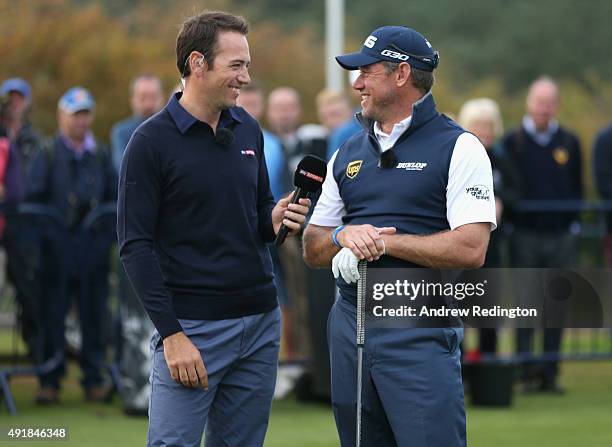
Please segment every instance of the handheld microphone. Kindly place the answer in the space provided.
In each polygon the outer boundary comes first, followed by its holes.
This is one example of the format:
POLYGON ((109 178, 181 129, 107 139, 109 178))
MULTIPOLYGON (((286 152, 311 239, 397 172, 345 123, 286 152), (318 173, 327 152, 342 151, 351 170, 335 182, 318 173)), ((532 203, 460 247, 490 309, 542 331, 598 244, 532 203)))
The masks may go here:
MULTIPOLYGON (((325 161, 318 157, 312 155, 308 155, 299 162, 294 175, 294 183, 296 189, 291 203, 298 203, 299 199, 308 197, 309 193, 315 193, 321 189, 327 173, 327 165, 325 161)), ((276 246, 280 246, 284 241, 288 233, 289 229, 283 224, 280 229, 274 242, 276 246)))
POLYGON ((229 147, 233 142, 235 138, 234 133, 230 129, 224 128, 217 128, 214 138, 214 142, 224 147, 229 147))

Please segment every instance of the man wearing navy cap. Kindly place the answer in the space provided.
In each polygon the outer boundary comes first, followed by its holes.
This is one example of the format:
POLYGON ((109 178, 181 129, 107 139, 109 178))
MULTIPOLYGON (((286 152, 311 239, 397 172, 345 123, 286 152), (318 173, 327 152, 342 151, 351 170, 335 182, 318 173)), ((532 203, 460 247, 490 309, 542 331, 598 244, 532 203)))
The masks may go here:
MULTIPOLYGON (((342 447, 355 445, 357 356, 356 341, 356 285, 358 260, 368 260, 368 268, 478 268, 484 261, 490 232, 496 225, 491 168, 486 151, 479 141, 437 110, 430 90, 434 82, 433 71, 438 65, 439 55, 419 32, 403 26, 385 26, 374 31, 365 41, 361 51, 335 58, 344 69, 361 71, 352 87, 360 92, 362 112, 356 115, 363 129, 345 142, 330 160, 322 193, 304 237, 305 260, 310 266, 332 267, 341 294, 330 312, 328 331, 332 369, 332 404, 342 447)), ((363 392, 361 440, 364 446, 454 447, 466 445, 465 417, 459 346, 463 336, 462 329, 450 326, 443 328, 366 329, 362 386, 363 392)))
MULTIPOLYGON (((108 149, 97 141, 91 129, 94 117, 95 103, 91 93, 82 87, 72 87, 58 101, 58 117, 59 131, 48 147, 34 160, 29 188, 33 199, 55 208, 62 219, 59 226, 46 226, 43 299, 46 330, 44 356, 46 360, 63 353, 65 313, 70 304, 65 297, 77 299, 82 337, 80 360, 83 377, 82 383, 86 399, 92 401, 106 400, 110 395, 110 385, 105 383, 102 370, 105 357, 104 326, 108 293, 109 252, 114 234, 114 222, 99 222, 89 230, 83 227, 86 217, 101 204, 114 201, 116 196, 116 176, 108 149)), ((55 403, 59 398, 60 380, 65 370, 62 361, 55 369, 40 375, 41 388, 36 400, 41 404, 55 403)))

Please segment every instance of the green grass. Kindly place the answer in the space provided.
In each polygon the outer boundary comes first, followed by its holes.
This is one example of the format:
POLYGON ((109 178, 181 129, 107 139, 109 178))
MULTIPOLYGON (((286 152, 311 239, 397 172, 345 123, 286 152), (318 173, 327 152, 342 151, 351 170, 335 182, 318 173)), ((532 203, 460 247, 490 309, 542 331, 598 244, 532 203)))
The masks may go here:
MULTIPOLYGON (((612 361, 563 364, 562 383, 569 390, 566 396, 515 395, 514 405, 507 409, 487 409, 468 406, 468 434, 470 447, 574 447, 578 446, 601 447, 612 447, 612 361)), ((145 418, 123 416, 118 400, 112 405, 84 403, 78 383, 78 369, 72 365, 62 393, 62 405, 54 407, 38 407, 32 404, 37 385, 34 379, 18 378, 11 383, 20 413, 15 417, 9 416, 4 407, 0 412, 0 427, 45 426, 68 426, 70 439, 65 442, 18 442, 0 444, 26 446, 60 445, 71 446, 133 446, 144 445, 147 423, 145 418)), ((266 443, 266 447, 330 447, 338 445, 332 414, 328 407, 317 405, 304 405, 290 399, 274 403, 266 443)))

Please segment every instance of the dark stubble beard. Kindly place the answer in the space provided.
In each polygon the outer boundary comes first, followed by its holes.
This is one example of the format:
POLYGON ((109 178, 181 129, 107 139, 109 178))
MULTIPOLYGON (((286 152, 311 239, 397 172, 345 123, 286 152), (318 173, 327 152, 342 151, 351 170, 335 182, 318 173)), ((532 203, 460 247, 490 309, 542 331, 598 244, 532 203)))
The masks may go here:
POLYGON ((383 95, 375 99, 370 95, 372 102, 368 112, 364 111, 362 116, 380 123, 385 121, 387 113, 387 109, 393 104, 396 99, 396 97, 394 93, 390 91, 386 91, 383 95))

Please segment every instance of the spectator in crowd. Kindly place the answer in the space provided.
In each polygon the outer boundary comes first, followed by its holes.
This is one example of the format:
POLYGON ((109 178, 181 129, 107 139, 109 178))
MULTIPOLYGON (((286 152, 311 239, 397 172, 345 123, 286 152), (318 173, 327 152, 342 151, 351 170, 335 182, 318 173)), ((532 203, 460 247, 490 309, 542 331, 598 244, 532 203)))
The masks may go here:
POLYGON ((293 87, 281 86, 271 91, 268 97, 267 120, 270 131, 280 139, 284 149, 291 179, 299 161, 306 155, 311 154, 324 159, 326 155, 326 139, 328 131, 324 126, 315 124, 301 124, 302 112, 300 95, 293 87))
MULTIPOLYGON (((23 198, 23 184, 20 174, 20 160, 12 137, 19 133, 22 121, 21 116, 25 115, 27 102, 25 98, 26 91, 29 95, 29 85, 22 80, 12 79, 4 82, 0 88, 0 201, 4 206, 3 211, 5 211, 0 217, 0 237, 4 235, 6 220, 4 214, 10 210, 10 206, 15 204, 23 198), (15 132, 15 123, 18 127, 15 132)), ((4 255, 1 260, 5 260, 4 255)))
MULTIPOLYGON (((121 372, 124 382, 122 393, 123 402, 125 411, 129 414, 146 412, 148 405, 148 380, 150 368, 150 353, 147 345, 143 346, 142 340, 149 340, 154 330, 153 326, 133 290, 122 266, 118 270, 119 288, 122 322, 122 350, 120 358, 121 372)), ((111 131, 111 150, 114 167, 118 171, 124 151, 135 129, 147 119, 161 109, 164 101, 164 96, 161 80, 156 76, 148 73, 139 75, 130 81, 129 90, 129 100, 132 111, 132 116, 115 124, 111 131)))
MULTIPOLYGON (((549 77, 540 77, 530 85, 526 100, 526 113, 519 128, 510 132, 503 140, 504 151, 517 168, 520 187, 519 198, 523 200, 550 200, 583 199, 581 148, 579 141, 575 134, 560 125, 556 119, 560 105, 560 94, 558 84, 549 77)), ((511 241, 511 253, 514 266, 522 268, 572 267, 575 263, 577 255, 577 235, 580 230, 579 212, 539 212, 513 212, 512 221, 514 231, 511 241)), ((522 377, 525 391, 536 391, 562 393, 563 389, 558 385, 559 361, 547 361, 536 364, 525 364, 522 377)), ((559 353, 562 335, 562 329, 544 329, 544 352, 554 355, 559 353)), ((517 335, 517 351, 528 356, 533 350, 533 329, 519 329, 517 335)))
MULTIPOLYGON (((491 161, 495 201, 496 217, 498 227, 496 231, 491 233, 486 259, 483 268, 497 268, 502 267, 502 250, 504 222, 503 216, 505 208, 512 205, 516 199, 517 194, 516 187, 516 173, 498 144, 504 132, 502 118, 498 104, 490 98, 477 98, 466 101, 462 106, 458 116, 458 123, 466 130, 474 134, 484 146, 491 161)), ((496 330, 491 328, 484 328, 480 330, 479 348, 480 352, 491 354, 496 352, 497 338, 496 330)))
MULTIPOLYGON (((593 170, 596 189, 603 200, 612 201, 612 124, 608 126, 600 130, 595 139, 593 150, 593 170)), ((608 211, 606 215, 607 229, 607 233, 604 238, 604 252, 606 263, 608 267, 612 266, 612 211, 608 211)))
MULTIPOLYGON (((31 216, 19 216, 10 212, 5 221, 3 240, 7 255, 7 276, 16 289, 16 299, 19 306, 18 320, 20 324, 23 338, 28 348, 31 359, 35 362, 39 362, 41 358, 41 341, 42 328, 40 308, 41 295, 40 276, 41 271, 40 256, 41 243, 40 232, 35 219, 31 216)), ((32 103, 32 93, 29 84, 21 78, 11 78, 3 82, 0 88, 0 96, 5 97, 0 118, 0 126, 3 130, 4 136, 2 154, 2 166, 1 199, 9 211, 14 210, 9 206, 16 204, 25 198, 27 177, 32 161, 41 150, 42 142, 38 132, 33 129, 28 118, 32 103)))
POLYGON ((363 129, 339 148, 330 161, 321 196, 304 235, 304 258, 311 266, 332 267, 340 295, 330 311, 328 328, 331 369, 332 404, 341 446, 354 446, 358 434, 366 446, 466 446, 465 416, 459 345, 464 331, 453 320, 437 321, 442 327, 430 328, 415 321, 415 327, 366 327, 363 365, 358 362, 356 341, 357 287, 359 259, 367 261, 367 268, 478 268, 484 262, 490 231, 495 228, 495 210, 490 162, 480 141, 437 111, 431 91, 434 81, 433 70, 438 66, 438 54, 420 33, 405 26, 386 26, 373 30, 360 51, 335 58, 343 68, 361 72, 353 87, 361 92, 363 111, 358 117, 363 129), (364 415, 361 433, 356 433, 355 422, 358 410, 364 415), (357 382, 362 384, 362 403, 355 405, 357 382), (481 187, 476 194, 469 192, 475 184, 481 187), (404 169, 403 165, 415 165, 415 170, 404 169))
MULTIPOLYGON (((262 129, 264 140, 264 149, 269 176, 271 189, 275 200, 279 200, 284 195, 289 192, 291 188, 291 184, 288 178, 287 167, 281 141, 276 136, 266 129, 262 129)), ((257 81, 254 81, 242 88, 241 93, 237 101, 237 105, 242 107, 261 124, 263 118, 265 107, 265 99, 263 90, 257 81)))
MULTIPOLYGON (((332 131, 328 137, 327 160, 331 159, 334 152, 349 138, 360 131, 361 127, 356 119, 355 114, 359 113, 361 109, 357 108, 352 113, 350 118, 345 122, 332 131)), ((349 71, 348 74, 349 83, 351 87, 351 91, 357 102, 361 100, 358 90, 353 89, 352 87, 358 76, 359 71, 349 71)))
POLYGON ((319 121, 329 134, 351 119, 352 112, 348 98, 342 93, 333 90, 325 89, 318 93, 316 99, 317 112, 319 121))
MULTIPOLYGON (((262 128, 264 143, 264 151, 271 189, 274 199, 277 201, 289 192, 291 188, 283 148, 279 139, 269 131, 262 128)), ((290 331, 290 318, 287 313, 288 295, 285 279, 285 275, 279 253, 279 248, 270 242, 268 246, 272 259, 274 271, 274 280, 283 317, 282 322, 283 326, 282 333, 285 343, 291 340, 290 331)), ((262 88, 257 81, 252 80, 249 84, 243 87, 237 101, 237 105, 244 108, 248 113, 260 123, 265 110, 265 96, 262 88)), ((276 395, 283 394, 284 376, 284 371, 280 370, 277 378, 276 395)))
POLYGON ((161 80, 156 76, 152 74, 142 74, 133 79, 130 84, 130 104, 133 114, 132 116, 115 124, 112 129, 111 134, 111 144, 113 164, 118 172, 123 154, 128 142, 136 128, 144 121, 162 108, 164 100, 164 94, 161 80))
MULTIPOLYGON (((34 160, 28 186, 33 199, 54 208, 62 220, 59 225, 47 227, 45 237, 43 296, 45 323, 45 335, 44 358, 48 360, 63 354, 64 334, 64 319, 72 298, 77 299, 82 341, 79 360, 83 374, 82 382, 86 399, 92 401, 106 400, 110 395, 111 387, 103 381, 102 369, 105 358, 104 325, 106 318, 110 248, 114 238, 114 218, 92 224, 88 229, 83 226, 85 218, 101 204, 115 200, 117 181, 109 150, 98 142, 91 131, 95 105, 92 95, 83 87, 72 87, 58 101, 58 133, 49 145, 34 160)), ((41 404, 56 403, 59 397, 60 380, 65 370, 63 358, 53 370, 40 375, 41 387, 36 400, 41 404)))
MULTIPOLYGON (((307 340, 307 328, 305 324, 306 307, 305 270, 301 257, 298 238, 286 241, 279 249, 279 258, 284 270, 287 288, 287 299, 283 311, 283 345, 284 351, 280 358, 284 360, 293 361, 298 357, 305 356, 308 350, 304 345, 303 341, 307 340)), ((286 169, 285 175, 288 180, 289 186, 292 187, 294 172, 299 162, 306 154, 306 141, 301 139, 298 132, 301 124, 302 114, 301 98, 298 92, 293 87, 281 86, 272 90, 268 95, 266 114, 269 131, 281 142, 284 153, 286 169)), ((284 382, 286 370, 282 369, 279 375, 279 384, 284 382)), ((294 384, 289 384, 285 387, 289 390, 294 384)))
POLYGON ((302 150, 298 134, 298 129, 300 125, 302 116, 301 101, 299 94, 294 88, 284 87, 278 87, 270 92, 268 98, 268 105, 266 113, 269 129, 282 143, 286 158, 289 173, 292 173, 302 156, 302 150))

